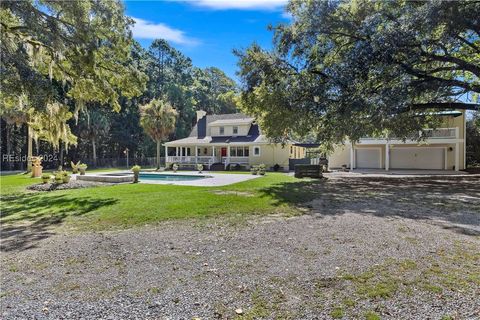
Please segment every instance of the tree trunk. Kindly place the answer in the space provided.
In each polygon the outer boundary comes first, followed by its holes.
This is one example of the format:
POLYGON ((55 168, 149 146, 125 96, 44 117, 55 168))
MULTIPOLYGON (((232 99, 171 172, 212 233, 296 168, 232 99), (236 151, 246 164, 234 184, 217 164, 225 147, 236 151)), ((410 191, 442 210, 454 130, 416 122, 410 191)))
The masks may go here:
POLYGON ((92 144, 93 160, 93 165, 96 169, 97 165, 97 160, 96 147, 96 143, 95 138, 92 138, 92 144))
MULTIPOLYGON (((11 125, 7 123, 6 123, 5 127, 6 131, 6 153, 10 159, 12 147, 11 134, 11 125)), ((7 166, 8 170, 12 170, 12 165, 14 164, 10 161, 7 161, 7 166)))
POLYGON ((161 145, 160 141, 157 141, 157 169, 160 169, 160 149, 161 145))
POLYGON ((32 145, 33 140, 31 130, 32 130, 30 126, 27 123, 27 172, 31 172, 32 168, 32 158, 33 154, 32 145))
POLYGON ((58 165, 62 167, 62 170, 64 170, 63 165, 64 167, 64 144, 62 143, 60 143, 59 158, 60 165, 58 165))

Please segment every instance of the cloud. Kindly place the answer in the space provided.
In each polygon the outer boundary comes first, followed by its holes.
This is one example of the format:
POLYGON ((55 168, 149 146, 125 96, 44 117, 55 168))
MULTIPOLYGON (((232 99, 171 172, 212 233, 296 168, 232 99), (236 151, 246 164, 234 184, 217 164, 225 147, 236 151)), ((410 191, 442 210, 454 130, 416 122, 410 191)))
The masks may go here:
POLYGON ((134 37, 138 39, 164 39, 171 42, 178 44, 185 45, 195 45, 199 43, 198 40, 191 38, 186 36, 184 31, 177 29, 172 28, 162 23, 155 23, 138 18, 132 17, 134 19, 135 23, 132 28, 132 32, 134 37))
POLYGON ((288 0, 191 0, 186 2, 199 6, 219 10, 233 9, 244 10, 258 9, 263 10, 274 10, 283 8, 287 4, 288 0))

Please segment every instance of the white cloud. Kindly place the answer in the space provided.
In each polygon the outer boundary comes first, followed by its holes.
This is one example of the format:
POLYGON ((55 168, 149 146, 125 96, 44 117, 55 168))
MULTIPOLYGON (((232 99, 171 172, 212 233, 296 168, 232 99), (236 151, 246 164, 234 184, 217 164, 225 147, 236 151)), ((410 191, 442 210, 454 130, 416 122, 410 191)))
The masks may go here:
POLYGON ((288 0, 191 0, 187 2, 195 5, 219 10, 232 9, 237 9, 244 10, 253 9, 272 10, 279 9, 283 7, 287 4, 288 0))
POLYGON ((188 45, 194 45, 198 44, 198 40, 191 38, 186 36, 184 31, 177 29, 172 28, 162 23, 155 23, 138 18, 132 17, 134 19, 135 23, 132 28, 133 36, 139 39, 164 39, 172 42, 177 44, 188 45))

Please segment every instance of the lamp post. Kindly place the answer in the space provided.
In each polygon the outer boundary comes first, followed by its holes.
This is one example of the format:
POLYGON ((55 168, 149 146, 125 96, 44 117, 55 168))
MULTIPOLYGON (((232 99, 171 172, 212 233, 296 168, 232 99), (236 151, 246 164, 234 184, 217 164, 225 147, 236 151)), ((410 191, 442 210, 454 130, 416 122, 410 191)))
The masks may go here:
POLYGON ((124 153, 126 156, 126 165, 128 169, 129 166, 129 150, 127 147, 124 151, 124 153))

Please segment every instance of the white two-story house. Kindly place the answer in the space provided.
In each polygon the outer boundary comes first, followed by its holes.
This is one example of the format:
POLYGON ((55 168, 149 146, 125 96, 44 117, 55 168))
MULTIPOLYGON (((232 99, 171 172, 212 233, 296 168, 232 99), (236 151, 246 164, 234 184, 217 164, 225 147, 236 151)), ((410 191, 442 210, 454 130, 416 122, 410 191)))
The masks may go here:
POLYGON ((234 114, 208 115, 203 111, 197 111, 197 122, 188 137, 165 143, 166 165, 175 163, 181 165, 189 165, 202 164, 209 169, 214 165, 223 169, 234 166, 240 166, 248 169, 254 165, 265 164, 268 170, 277 165, 283 170, 288 170, 290 158, 305 158, 305 148, 296 145, 292 142, 284 145, 271 142, 261 131, 260 127, 253 118, 241 113, 234 114))
POLYGON ((355 144, 348 142, 344 145, 337 146, 334 151, 328 158, 329 168, 336 169, 344 167, 351 169, 382 169, 386 170, 401 169, 460 170, 466 169, 465 154, 466 150, 465 145, 466 138, 465 133, 465 111, 450 111, 438 112, 444 118, 442 127, 434 129, 425 129, 418 133, 425 138, 420 141, 410 140, 403 141, 394 137, 376 138, 363 138, 355 144))

